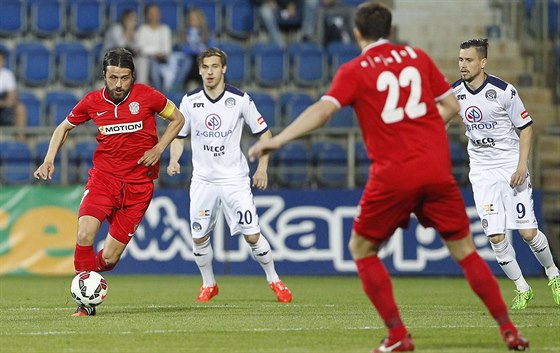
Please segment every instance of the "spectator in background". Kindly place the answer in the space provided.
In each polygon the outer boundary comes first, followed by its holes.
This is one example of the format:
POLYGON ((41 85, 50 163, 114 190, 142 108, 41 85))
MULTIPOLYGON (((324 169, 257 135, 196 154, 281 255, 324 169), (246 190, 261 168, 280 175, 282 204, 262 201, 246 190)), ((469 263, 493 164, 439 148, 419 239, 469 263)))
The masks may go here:
POLYGON ((155 4, 148 4, 145 9, 145 23, 138 28, 135 35, 135 40, 137 52, 136 64, 137 68, 137 82, 142 83, 150 82, 152 86, 158 90, 165 91, 169 91, 177 74, 179 65, 184 56, 179 53, 172 53, 172 33, 169 26, 161 22, 161 14, 159 6, 155 4))
POLYGON ((253 4, 257 9, 260 19, 265 27, 272 42, 282 47, 286 46, 281 32, 281 28, 288 28, 301 27, 301 36, 303 41, 311 41, 315 40, 317 12, 319 7, 319 0, 252 0, 253 4))
POLYGON ((174 87, 178 86, 182 86, 193 80, 200 81, 197 65, 192 65, 196 61, 199 53, 212 46, 214 41, 213 33, 209 30, 206 17, 204 13, 201 9, 194 7, 186 11, 185 27, 179 32, 179 37, 181 41, 180 47, 181 51, 184 55, 183 60, 179 66, 174 87))
POLYGON ((323 24, 324 28, 322 41, 325 46, 332 42, 353 43, 353 29, 352 18, 355 10, 354 7, 342 4, 340 0, 321 0, 324 13, 323 24))
POLYGON ((17 85, 14 73, 5 66, 6 53, 2 50, 0 50, 0 126, 14 126, 18 128, 17 134, 17 138, 21 140, 25 140, 25 128, 27 124, 27 118, 25 106, 18 100, 17 93, 17 85))
POLYGON ((135 48, 134 38, 137 25, 137 15, 135 11, 131 9, 127 9, 121 14, 119 22, 110 26, 105 35, 103 43, 102 55, 111 49, 118 48, 125 48, 134 53, 136 51, 135 48))

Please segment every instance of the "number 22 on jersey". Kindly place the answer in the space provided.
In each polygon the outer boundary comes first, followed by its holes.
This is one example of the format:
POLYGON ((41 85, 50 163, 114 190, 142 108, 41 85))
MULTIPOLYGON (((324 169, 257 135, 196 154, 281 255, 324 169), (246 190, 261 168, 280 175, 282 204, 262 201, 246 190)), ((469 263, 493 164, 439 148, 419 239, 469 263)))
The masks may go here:
POLYGON ((377 83, 377 89, 381 92, 388 91, 387 97, 381 114, 382 120, 387 124, 391 124, 404 120, 405 113, 411 119, 415 119, 424 116, 427 111, 426 103, 420 101, 422 94, 422 80, 419 72, 416 67, 408 66, 401 71, 398 77, 392 72, 386 70, 378 76, 377 83), (410 87, 410 94, 404 108, 398 106, 401 88, 410 87))

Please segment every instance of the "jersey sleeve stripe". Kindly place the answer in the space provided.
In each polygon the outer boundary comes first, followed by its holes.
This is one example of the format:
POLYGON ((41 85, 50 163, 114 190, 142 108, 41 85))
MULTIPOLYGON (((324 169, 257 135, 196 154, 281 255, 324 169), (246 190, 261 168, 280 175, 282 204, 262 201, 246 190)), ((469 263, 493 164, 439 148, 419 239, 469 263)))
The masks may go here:
POLYGON ((321 100, 325 100, 330 101, 336 105, 340 110, 341 106, 341 105, 339 101, 335 98, 334 97, 325 95, 321 97, 321 100))

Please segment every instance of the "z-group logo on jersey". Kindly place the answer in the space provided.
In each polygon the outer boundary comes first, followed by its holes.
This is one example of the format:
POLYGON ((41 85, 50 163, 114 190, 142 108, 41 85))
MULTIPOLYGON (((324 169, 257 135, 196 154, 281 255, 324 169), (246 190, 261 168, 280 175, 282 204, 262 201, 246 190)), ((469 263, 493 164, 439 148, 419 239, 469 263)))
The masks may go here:
POLYGON ((218 115, 214 114, 210 114, 212 115, 207 116, 205 120, 205 124, 208 129, 214 131, 218 130, 221 126, 222 122, 221 123, 221 119, 218 115))
POLYGON ((143 124, 142 120, 137 122, 127 123, 108 125, 98 127, 99 132, 103 135, 110 135, 115 134, 128 133, 138 131, 143 129, 143 124))

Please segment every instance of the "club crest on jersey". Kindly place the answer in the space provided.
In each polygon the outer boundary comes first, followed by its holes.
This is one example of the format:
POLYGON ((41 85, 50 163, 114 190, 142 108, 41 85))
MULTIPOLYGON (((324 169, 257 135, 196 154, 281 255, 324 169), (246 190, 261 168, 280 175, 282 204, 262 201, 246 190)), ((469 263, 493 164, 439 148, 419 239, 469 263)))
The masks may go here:
POLYGON ((492 89, 489 89, 485 94, 486 99, 491 101, 496 99, 497 95, 496 91, 492 89))
POLYGON ((481 121, 482 119, 482 112, 478 107, 474 106, 471 106, 466 109, 465 113, 465 117, 469 123, 476 123, 481 121))
POLYGON ((229 108, 231 108, 235 106, 236 104, 236 102, 234 98, 230 97, 225 100, 225 106, 229 108))
POLYGON ((120 124, 106 125, 98 127, 99 132, 103 135, 109 135, 127 133, 138 131, 143 129, 143 124, 142 120, 137 122, 126 123, 120 124))
POLYGON ((526 110, 524 111, 520 114, 520 116, 523 120, 524 119, 525 119, 529 117, 529 113, 526 110))
POLYGON ((139 113, 140 108, 139 107, 139 103, 137 102, 131 102, 129 105, 129 109, 130 113, 134 115, 139 113))
POLYGON ((221 119, 218 115, 214 114, 210 114, 210 115, 206 117, 205 122, 206 127, 210 130, 214 131, 218 130, 221 126, 222 122, 221 123, 221 119))

